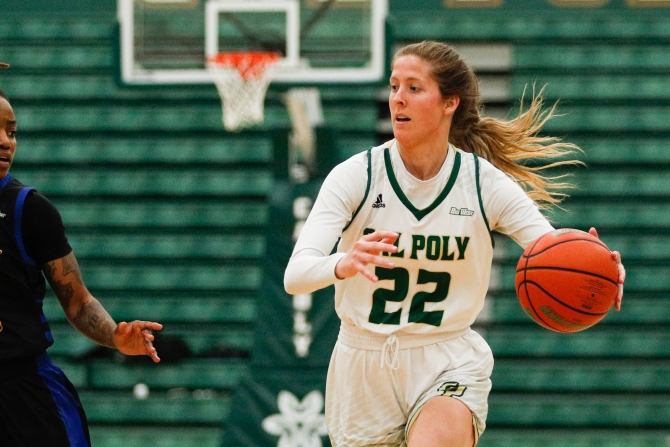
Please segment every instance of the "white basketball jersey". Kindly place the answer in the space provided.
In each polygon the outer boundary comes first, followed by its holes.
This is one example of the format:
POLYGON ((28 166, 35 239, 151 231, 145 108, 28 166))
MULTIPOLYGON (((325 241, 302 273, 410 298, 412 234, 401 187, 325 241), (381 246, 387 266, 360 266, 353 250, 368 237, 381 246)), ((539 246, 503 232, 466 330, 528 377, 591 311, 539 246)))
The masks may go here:
POLYGON ((336 283, 335 308, 342 321, 375 332, 388 334, 398 331, 417 334, 431 332, 453 331, 466 328, 471 325, 482 308, 489 283, 493 252, 492 239, 482 203, 478 178, 479 162, 475 155, 456 149, 452 171, 443 190, 431 204, 422 209, 417 209, 401 190, 391 166, 390 142, 368 150, 368 187, 365 197, 342 236, 337 248, 337 252, 347 252, 362 235, 377 230, 389 230, 399 233, 397 253, 387 254, 396 266, 391 269, 368 265, 380 280, 374 283, 360 274, 336 283))

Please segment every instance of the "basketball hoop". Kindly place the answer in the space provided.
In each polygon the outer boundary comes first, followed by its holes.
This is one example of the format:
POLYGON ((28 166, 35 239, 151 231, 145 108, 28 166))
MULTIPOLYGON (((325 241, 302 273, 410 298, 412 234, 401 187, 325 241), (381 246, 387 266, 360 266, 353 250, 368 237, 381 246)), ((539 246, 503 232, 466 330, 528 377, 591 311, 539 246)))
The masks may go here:
POLYGON ((273 52, 252 51, 248 52, 224 52, 208 59, 207 67, 213 78, 221 99, 223 111, 222 121, 226 129, 232 131, 238 131, 251 125, 263 122, 264 118, 264 103, 265 95, 271 79, 271 73, 275 63, 279 60, 280 55, 273 52))

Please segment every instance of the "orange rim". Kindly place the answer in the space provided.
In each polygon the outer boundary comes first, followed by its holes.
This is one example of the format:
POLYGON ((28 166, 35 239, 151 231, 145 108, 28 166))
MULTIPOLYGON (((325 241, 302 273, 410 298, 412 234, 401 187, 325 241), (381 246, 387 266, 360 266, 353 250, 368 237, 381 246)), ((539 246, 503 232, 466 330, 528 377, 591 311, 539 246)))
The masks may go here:
POLYGON ((209 63, 223 67, 236 68, 244 79, 261 77, 266 67, 275 63, 280 59, 280 55, 274 52, 254 51, 246 52, 222 52, 208 59, 209 63))

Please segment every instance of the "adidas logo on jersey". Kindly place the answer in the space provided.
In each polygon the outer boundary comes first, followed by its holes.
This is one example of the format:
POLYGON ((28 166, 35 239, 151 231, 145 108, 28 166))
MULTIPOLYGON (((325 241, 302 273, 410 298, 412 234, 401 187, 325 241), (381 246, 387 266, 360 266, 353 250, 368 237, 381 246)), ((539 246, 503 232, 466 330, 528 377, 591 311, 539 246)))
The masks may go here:
POLYGON ((453 215, 464 216, 470 216, 474 215, 474 211, 470 210, 466 208, 460 208, 452 207, 449 214, 453 215))
POLYGON ((385 204, 382 199, 382 194, 379 194, 377 197, 376 202, 372 204, 372 208, 385 208, 385 204))
POLYGON ((5 213, 0 212, 0 218, 3 218, 7 215, 5 213))

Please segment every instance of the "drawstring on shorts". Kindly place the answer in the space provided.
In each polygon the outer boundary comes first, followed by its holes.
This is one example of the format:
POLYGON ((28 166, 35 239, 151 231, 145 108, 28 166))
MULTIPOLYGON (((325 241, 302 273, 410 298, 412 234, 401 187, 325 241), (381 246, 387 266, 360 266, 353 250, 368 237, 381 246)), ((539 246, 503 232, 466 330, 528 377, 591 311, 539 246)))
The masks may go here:
POLYGON ((399 348, 399 340, 396 334, 391 334, 384 343, 382 347, 380 362, 380 368, 384 368, 387 364, 392 370, 396 370, 400 367, 400 362, 398 354, 399 348))

